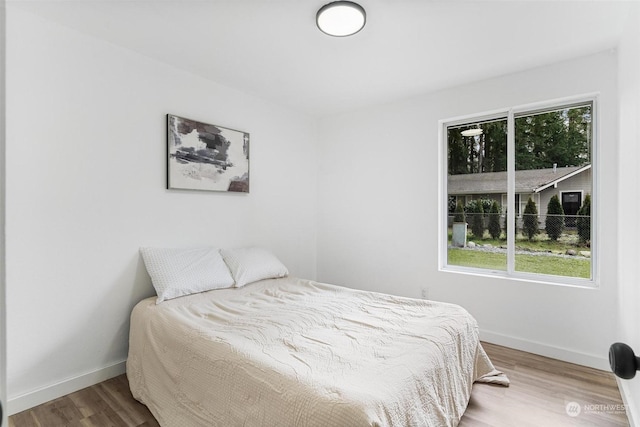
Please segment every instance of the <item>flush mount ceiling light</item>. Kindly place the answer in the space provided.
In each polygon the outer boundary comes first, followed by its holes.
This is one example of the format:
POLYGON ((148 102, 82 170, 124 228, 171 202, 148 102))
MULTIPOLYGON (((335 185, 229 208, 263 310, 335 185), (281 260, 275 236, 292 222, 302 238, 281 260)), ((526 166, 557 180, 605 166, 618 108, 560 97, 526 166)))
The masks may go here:
POLYGON ((473 136, 477 136, 482 134, 483 132, 484 131, 480 128, 474 128, 472 129, 468 129, 461 132, 462 135, 466 137, 473 136))
POLYGON ((316 16, 316 22, 319 29, 323 32, 329 35, 339 37, 343 37, 352 35, 360 31, 364 26, 366 22, 366 14, 364 9, 359 5, 350 1, 336 1, 327 4, 320 8, 316 16))

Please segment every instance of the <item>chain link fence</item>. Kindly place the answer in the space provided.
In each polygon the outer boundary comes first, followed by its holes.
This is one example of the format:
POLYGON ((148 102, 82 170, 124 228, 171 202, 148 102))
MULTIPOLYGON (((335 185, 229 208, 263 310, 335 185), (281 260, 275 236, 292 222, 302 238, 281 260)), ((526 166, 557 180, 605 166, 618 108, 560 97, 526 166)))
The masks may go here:
MULTIPOLYGON (((541 214, 521 214, 516 219, 516 232, 526 237, 542 234, 546 234, 549 239, 556 240, 566 232, 573 233, 577 233, 581 241, 590 241, 591 215, 563 215, 541 214)), ((477 238, 506 238, 507 227, 505 214, 477 213, 466 213, 465 216, 469 232, 477 238)), ((453 223, 453 215, 449 215, 449 228, 453 223)))

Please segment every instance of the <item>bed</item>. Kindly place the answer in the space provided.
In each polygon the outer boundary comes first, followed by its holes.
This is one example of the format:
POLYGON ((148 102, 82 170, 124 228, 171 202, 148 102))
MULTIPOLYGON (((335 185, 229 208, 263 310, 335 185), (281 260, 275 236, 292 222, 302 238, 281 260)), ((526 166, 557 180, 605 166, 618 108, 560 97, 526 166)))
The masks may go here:
POLYGON ((456 305, 363 291, 291 277, 255 281, 240 288, 217 289, 171 299, 158 304, 151 298, 139 302, 132 312, 127 374, 133 396, 147 406, 163 427, 186 426, 293 426, 297 427, 330 426, 456 426, 465 411, 474 381, 508 385, 508 379, 495 369, 479 342, 477 323, 467 311, 456 305))

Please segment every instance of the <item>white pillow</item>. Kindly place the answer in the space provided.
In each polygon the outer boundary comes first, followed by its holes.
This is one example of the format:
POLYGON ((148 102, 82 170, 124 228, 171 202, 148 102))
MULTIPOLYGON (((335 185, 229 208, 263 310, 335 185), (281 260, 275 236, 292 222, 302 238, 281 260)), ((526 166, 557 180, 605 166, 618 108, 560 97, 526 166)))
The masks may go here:
POLYGON ((235 286, 240 287, 250 283, 264 279, 284 277, 289 274, 287 269, 270 251, 256 247, 248 247, 250 248, 228 249, 221 249, 221 253, 231 272, 235 281, 235 286))
POLYGON ((156 304, 169 299, 210 290, 233 287, 234 281, 228 268, 221 256, 219 249, 210 247, 181 249, 175 248, 152 248, 146 247, 140 249, 144 262, 158 296, 156 304))

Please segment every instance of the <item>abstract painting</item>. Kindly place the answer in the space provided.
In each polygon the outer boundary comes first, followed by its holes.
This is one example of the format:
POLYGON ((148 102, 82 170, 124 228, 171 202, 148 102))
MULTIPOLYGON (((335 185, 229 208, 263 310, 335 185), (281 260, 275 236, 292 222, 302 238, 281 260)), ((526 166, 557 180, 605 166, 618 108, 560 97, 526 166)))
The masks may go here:
POLYGON ((167 189, 175 189, 238 192, 249 193, 249 133, 209 124, 167 114, 167 145, 168 149, 167 168, 167 189))

